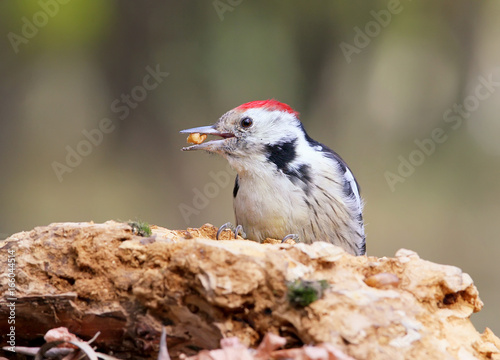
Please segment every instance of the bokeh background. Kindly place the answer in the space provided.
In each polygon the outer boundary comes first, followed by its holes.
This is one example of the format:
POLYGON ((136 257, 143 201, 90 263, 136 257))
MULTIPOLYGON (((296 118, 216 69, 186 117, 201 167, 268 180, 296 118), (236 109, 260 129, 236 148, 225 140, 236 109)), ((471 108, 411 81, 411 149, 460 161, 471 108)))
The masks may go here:
POLYGON ((296 108, 311 136, 338 151, 350 165, 360 182, 365 201, 369 255, 392 256, 401 247, 417 251, 422 258, 459 267, 472 276, 486 307, 472 318, 480 332, 487 326, 500 334, 500 234, 500 86, 500 44, 500 3, 494 0, 380 1, 305 1, 225 0, 205 1, 59 0, 27 1, 3 0, 0 5, 0 237, 53 222, 73 221, 140 220, 170 228, 196 227, 208 222, 218 225, 233 219, 232 198, 233 175, 223 159, 201 153, 181 153, 186 137, 178 133, 179 129, 214 123, 222 113, 246 101, 275 98, 296 108), (415 142, 430 138, 438 127, 446 140, 422 158, 412 155, 418 165, 391 187, 386 178, 388 172, 401 176, 397 167, 418 148, 415 142), (105 118, 113 128, 95 145, 85 147, 85 133, 97 128, 105 118), (141 88, 149 68, 166 74, 153 90, 141 88), (86 153, 81 159, 67 161, 68 147, 86 153), (460 115, 457 111, 463 104, 474 110, 460 115), (491 84, 480 89, 480 100, 475 89, 486 81, 491 84))

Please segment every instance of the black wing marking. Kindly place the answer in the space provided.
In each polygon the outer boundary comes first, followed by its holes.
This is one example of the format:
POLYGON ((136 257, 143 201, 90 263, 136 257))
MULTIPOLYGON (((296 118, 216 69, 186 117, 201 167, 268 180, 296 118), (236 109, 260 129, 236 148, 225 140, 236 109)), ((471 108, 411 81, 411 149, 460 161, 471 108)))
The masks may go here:
POLYGON ((236 197, 239 190, 239 184, 238 179, 239 181, 238 174, 235 179, 235 182, 233 190, 233 198, 235 198, 236 197))

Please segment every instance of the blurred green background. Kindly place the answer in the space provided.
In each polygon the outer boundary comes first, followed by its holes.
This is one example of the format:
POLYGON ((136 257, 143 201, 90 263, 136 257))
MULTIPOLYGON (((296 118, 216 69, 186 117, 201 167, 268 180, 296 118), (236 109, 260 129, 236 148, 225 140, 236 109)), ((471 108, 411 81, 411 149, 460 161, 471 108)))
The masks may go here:
POLYGON ((382 1, 253 1, 231 0, 199 1, 3 0, 0 4, 0 203, 0 237, 53 222, 139 219, 170 228, 196 227, 208 222, 217 225, 233 220, 232 199, 233 172, 229 183, 225 160, 202 153, 180 153, 186 139, 178 130, 214 123, 222 113, 246 101, 275 98, 297 109, 310 135, 339 152, 357 175, 366 203, 365 217, 369 255, 392 256, 400 247, 416 250, 423 259, 458 266, 473 277, 486 308, 472 318, 480 332, 487 326, 500 334, 500 243, 499 239, 500 191, 500 86, 499 12, 500 3, 494 0, 382 1), (426 145, 427 154, 418 149, 418 141, 426 145), (166 73, 155 78, 147 75, 155 71, 166 73), (440 142, 428 139, 438 131, 440 142), (107 133, 97 131, 104 121, 107 133), (86 156, 69 155, 74 150, 86 156))

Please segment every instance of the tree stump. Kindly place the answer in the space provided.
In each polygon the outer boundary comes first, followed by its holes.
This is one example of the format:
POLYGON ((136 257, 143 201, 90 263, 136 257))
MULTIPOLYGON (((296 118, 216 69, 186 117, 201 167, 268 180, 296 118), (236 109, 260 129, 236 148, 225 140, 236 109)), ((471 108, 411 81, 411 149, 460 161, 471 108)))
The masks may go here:
POLYGON ((356 257, 329 243, 285 244, 270 240, 262 244, 247 240, 215 240, 216 228, 208 224, 198 229, 175 231, 153 226, 151 237, 136 236, 128 224, 109 221, 103 224, 85 223, 57 223, 13 235, 0 244, 2 254, 0 282, 3 297, 0 303, 0 332, 5 346, 14 325, 15 346, 41 346, 46 331, 63 325, 79 337, 88 341, 99 331, 100 335, 93 344, 102 352, 121 358, 156 359, 162 326, 166 325, 169 353, 175 359, 182 354, 193 355, 204 349, 218 349, 220 339, 235 336, 246 346, 255 347, 269 331, 286 338, 288 347, 299 347, 305 344, 329 343, 356 359, 500 359, 500 340, 487 328, 483 334, 478 333, 468 318, 483 306, 471 277, 455 267, 436 264, 420 259, 416 253, 404 249, 397 252, 395 258, 356 257), (307 302, 295 301, 291 289, 298 280, 311 285, 317 296, 307 302))

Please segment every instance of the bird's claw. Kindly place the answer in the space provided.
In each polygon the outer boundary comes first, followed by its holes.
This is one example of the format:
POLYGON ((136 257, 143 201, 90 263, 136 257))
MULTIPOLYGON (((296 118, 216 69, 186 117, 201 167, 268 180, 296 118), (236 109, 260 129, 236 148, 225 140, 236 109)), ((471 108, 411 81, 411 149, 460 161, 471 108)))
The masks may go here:
POLYGON ((220 239, 220 235, 223 231, 227 230, 231 230, 234 234, 235 239, 237 239, 238 235, 240 235, 244 238, 246 238, 246 235, 243 229, 242 225, 237 225, 235 228, 232 223, 228 222, 219 227, 219 228, 216 235, 216 239, 218 240, 220 239))
POLYGON ((286 235, 282 240, 281 243, 285 243, 286 240, 291 239, 295 241, 295 242, 299 242, 300 241, 300 237, 296 234, 290 234, 286 235))
POLYGON ((233 231, 234 227, 232 224, 233 223, 228 222, 220 226, 216 234, 216 240, 218 240, 220 239, 220 235, 223 231, 228 230, 229 230, 233 231))
POLYGON ((241 225, 237 225, 234 234, 235 232, 235 238, 239 237, 238 236, 239 234, 242 238, 246 238, 246 234, 243 229, 243 226, 241 225))

